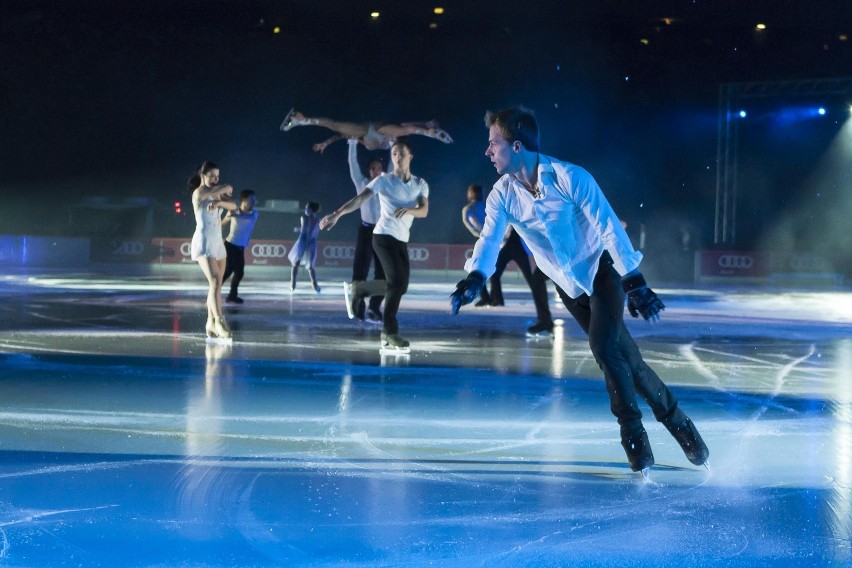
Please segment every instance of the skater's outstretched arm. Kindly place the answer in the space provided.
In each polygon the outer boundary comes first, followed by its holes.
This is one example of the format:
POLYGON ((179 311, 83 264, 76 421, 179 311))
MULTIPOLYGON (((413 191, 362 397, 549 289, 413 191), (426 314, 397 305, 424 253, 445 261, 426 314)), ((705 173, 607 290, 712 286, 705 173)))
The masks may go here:
POLYGON ((331 144, 337 141, 342 140, 347 138, 343 135, 337 134, 327 139, 320 143, 314 144, 313 149, 316 152, 323 153, 326 148, 331 144))
POLYGON ((342 216, 358 210, 363 203, 374 196, 373 190, 366 189, 348 201, 335 211, 322 218, 319 225, 320 229, 326 230, 330 230, 342 216))
POLYGON ((231 197, 233 193, 233 187, 229 184, 221 184, 210 187, 201 186, 198 190, 198 200, 201 201, 210 198, 218 200, 231 197))

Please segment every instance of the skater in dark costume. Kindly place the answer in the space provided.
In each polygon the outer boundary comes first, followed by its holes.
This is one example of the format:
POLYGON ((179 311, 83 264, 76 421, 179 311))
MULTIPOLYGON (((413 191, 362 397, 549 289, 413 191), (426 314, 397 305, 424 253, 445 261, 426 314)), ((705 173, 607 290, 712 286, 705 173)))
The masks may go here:
MULTIPOLYGON (((483 286, 480 300, 474 306, 504 306, 501 278, 510 261, 514 261, 521 272, 531 291, 537 315, 537 322, 527 329, 527 336, 533 338, 547 337, 551 335, 554 327, 548 301, 546 278, 539 269, 532 271, 529 260, 529 251, 515 231, 510 226, 496 261, 495 271, 489 280, 493 291, 489 294, 487 286, 483 286)), ((468 204, 463 208, 462 215, 464 224, 473 235, 478 238, 483 227, 486 215, 481 186, 473 184, 467 188, 468 204)))
POLYGON ((320 208, 320 204, 316 202, 308 202, 301 217, 301 225, 297 229, 300 235, 288 254, 288 258, 292 266, 291 272, 290 291, 295 291, 298 272, 300 265, 306 265, 312 286, 316 293, 320 293, 321 289, 318 284, 315 268, 318 252, 317 240, 319 231, 319 218, 317 214, 320 208))
POLYGON ((208 316, 206 326, 207 338, 231 339, 231 331, 223 315, 221 295, 227 255, 222 235, 221 216, 223 210, 234 211, 238 206, 229 199, 234 191, 231 185, 219 184, 219 167, 215 164, 206 160, 188 182, 188 188, 192 193, 192 202, 196 223, 196 229, 191 242, 191 258, 197 261, 208 282, 209 286, 206 304, 208 316))
POLYGON ((400 336, 397 315, 401 299, 407 290, 410 277, 410 265, 407 246, 413 218, 426 218, 429 210, 429 186, 422 178, 412 175, 410 165, 413 155, 407 142, 398 139, 391 147, 392 173, 384 173, 369 183, 366 190, 345 203, 339 209, 321 219, 321 228, 330 230, 342 216, 355 211, 367 200, 377 195, 380 201, 381 214, 373 233, 373 247, 385 271, 386 281, 375 280, 344 285, 348 316, 353 319, 356 306, 365 297, 384 292, 385 300, 381 338, 383 348, 408 349, 410 343, 400 336))
POLYGON ((346 139, 354 139, 361 143, 368 149, 372 150, 381 149, 385 150, 390 149, 394 141, 401 137, 416 135, 420 135, 439 140, 444 143, 453 143, 452 139, 448 133, 438 127, 438 123, 434 121, 422 122, 409 122, 396 124, 377 121, 371 122, 359 122, 339 121, 323 117, 307 117, 291 108, 280 127, 281 131, 288 131, 297 126, 319 126, 334 131, 335 135, 313 146, 314 151, 322 153, 327 146, 336 141, 346 139))
POLYGON ((233 274, 229 293, 225 302, 241 304, 245 301, 238 296, 238 288, 244 276, 245 262, 245 249, 249 244, 254 227, 258 217, 258 212, 254 208, 256 197, 254 191, 247 189, 240 192, 240 207, 228 213, 223 220, 223 223, 230 223, 229 235, 224 242, 227 254, 226 266, 223 278, 223 283, 233 274))
MULTIPOLYGON (((380 215, 380 204, 378 199, 369 199, 362 204, 360 208, 361 221, 358 228, 352 271, 352 282, 365 281, 368 277, 371 263, 372 263, 374 280, 385 280, 385 274, 381 264, 372 246, 372 239, 373 231, 380 215)), ((348 140, 348 162, 351 179, 355 187, 356 195, 363 192, 370 181, 376 178, 384 172, 384 164, 380 158, 374 157, 368 164, 369 177, 364 175, 358 162, 357 153, 358 141, 352 139, 348 140)), ((369 298, 369 308, 362 299, 356 309, 355 319, 381 324, 382 320, 381 305, 384 296, 380 294, 369 298)))
POLYGON ((486 115, 489 138, 486 154, 501 177, 488 197, 486 221, 471 258, 464 268, 470 272, 451 296, 453 313, 476 298, 487 277, 493 271, 506 226, 512 225, 532 249, 537 265, 560 287, 560 298, 589 338, 591 350, 604 375, 612 412, 620 425, 621 441, 632 470, 645 472, 655 461, 637 402, 637 393, 645 399, 656 417, 677 440, 690 462, 698 466, 707 462, 709 451, 693 423, 679 407, 677 400, 657 375, 644 361, 623 320, 625 293, 630 315, 656 322, 664 305, 647 285, 638 267, 643 255, 634 250, 617 216, 592 176, 580 167, 539 153, 538 124, 532 112, 523 108, 510 108, 486 115))

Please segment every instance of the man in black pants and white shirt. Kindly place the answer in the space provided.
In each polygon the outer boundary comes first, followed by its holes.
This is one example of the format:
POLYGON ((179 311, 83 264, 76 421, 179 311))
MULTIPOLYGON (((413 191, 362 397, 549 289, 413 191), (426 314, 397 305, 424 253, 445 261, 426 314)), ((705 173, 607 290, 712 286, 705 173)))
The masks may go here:
POLYGON ((353 212, 374 195, 378 195, 380 204, 380 216, 373 233, 373 247, 385 271, 386 283, 378 280, 353 283, 351 290, 344 282, 344 289, 350 299, 347 309, 351 318, 353 305, 364 297, 380 292, 384 283, 385 305, 383 317, 382 346, 403 350, 408 350, 409 342, 400 336, 398 322, 396 317, 401 299, 407 290, 410 276, 410 265, 407 246, 413 218, 426 218, 429 208, 429 188, 425 180, 411 174, 410 163, 413 156, 407 142, 398 139, 391 148, 392 173, 384 173, 369 183, 366 190, 345 203, 337 210, 323 218, 320 223, 321 229, 332 229, 341 216, 353 212))
POLYGON ((538 123, 532 112, 524 108, 511 108, 485 114, 489 137, 486 154, 501 177, 489 194, 486 205, 486 222, 465 268, 469 273, 451 296, 453 313, 476 298, 487 276, 492 274, 507 225, 515 228, 533 252, 537 266, 559 286, 560 298, 588 337, 591 350, 604 375, 612 413, 620 424, 621 442, 632 470, 644 472, 654 464, 654 458, 637 402, 637 393, 647 402, 656 417, 676 439, 690 462, 698 466, 707 462, 709 451, 691 420, 678 406, 678 401, 658 376, 646 363, 623 321, 625 293, 631 316, 657 321, 664 305, 647 285, 638 267, 644 255, 634 249, 616 214, 593 177, 583 168, 539 153, 538 123))
MULTIPOLYGON (((385 274, 381 264, 372 247, 372 235, 380 214, 380 205, 378 200, 371 199, 364 202, 360 207, 361 221, 359 225, 353 263, 352 282, 366 281, 368 277, 371 261, 374 268, 374 280, 385 280, 385 274)), ((384 169, 382 161, 377 157, 371 160, 368 166, 369 178, 363 174, 358 162, 357 153, 358 141, 351 138, 348 142, 348 162, 351 178, 357 194, 363 192, 369 182, 383 173, 384 169)), ((355 319, 376 323, 381 323, 382 319, 380 308, 384 295, 377 295, 370 298, 368 310, 364 301, 360 301, 355 312, 355 319)))

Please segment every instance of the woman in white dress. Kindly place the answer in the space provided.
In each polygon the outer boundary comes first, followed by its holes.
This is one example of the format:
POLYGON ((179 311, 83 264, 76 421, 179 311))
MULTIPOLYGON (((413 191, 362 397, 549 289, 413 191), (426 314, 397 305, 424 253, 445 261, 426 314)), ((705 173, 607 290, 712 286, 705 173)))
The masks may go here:
POLYGON ((188 182, 188 187, 192 192, 192 202, 196 223, 196 228, 191 245, 191 258, 197 261, 209 284, 208 296, 206 301, 208 316, 206 327, 207 337, 231 338, 231 332, 223 316, 221 296, 226 260, 226 252, 222 235, 221 210, 236 210, 238 205, 227 199, 232 196, 233 190, 232 186, 227 184, 219 184, 219 167, 215 164, 206 160, 199 168, 196 173, 188 182))

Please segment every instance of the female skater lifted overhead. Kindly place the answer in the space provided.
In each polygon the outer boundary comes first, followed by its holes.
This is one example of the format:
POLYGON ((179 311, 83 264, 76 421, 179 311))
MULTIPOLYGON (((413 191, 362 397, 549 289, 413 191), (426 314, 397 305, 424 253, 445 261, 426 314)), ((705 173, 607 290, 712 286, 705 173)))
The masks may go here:
POLYGON ((192 193, 192 202, 196 223, 196 228, 191 245, 191 258, 197 261, 209 284, 206 304, 208 316, 206 326, 207 338, 231 339, 231 332, 223 316, 221 294, 227 255, 222 235, 221 209, 232 211, 237 209, 237 204, 226 199, 232 196, 233 190, 231 185, 219 184, 219 169, 217 165, 206 160, 188 182, 188 188, 192 193))
POLYGON ((407 122, 399 124, 386 123, 378 121, 368 122, 358 122, 338 121, 323 117, 307 117, 300 112, 291 109, 280 126, 281 131, 288 131, 297 126, 321 126, 333 131, 335 135, 313 146, 313 150, 322 153, 327 146, 336 141, 346 139, 356 139, 370 150, 382 149, 386 150, 390 149, 394 141, 403 136, 420 135, 436 139, 447 144, 454 142, 446 131, 440 129, 436 121, 420 122, 407 122))

